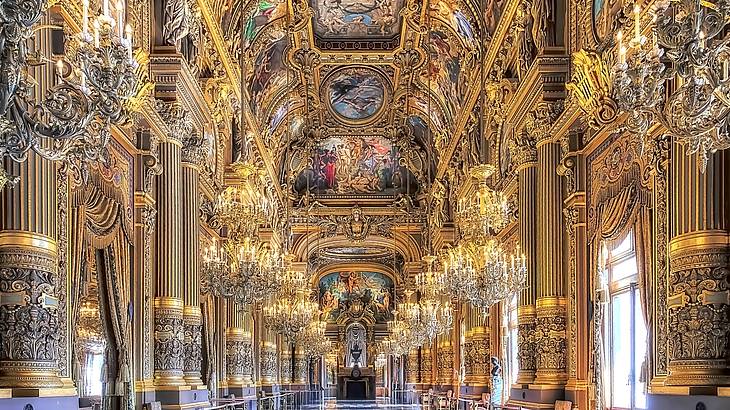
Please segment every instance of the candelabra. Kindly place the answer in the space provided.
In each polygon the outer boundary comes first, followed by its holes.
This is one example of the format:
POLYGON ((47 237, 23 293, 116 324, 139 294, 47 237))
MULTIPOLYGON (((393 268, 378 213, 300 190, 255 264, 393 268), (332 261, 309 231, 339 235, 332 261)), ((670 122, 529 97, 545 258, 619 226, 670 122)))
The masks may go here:
POLYGON ((327 322, 323 320, 311 321, 296 338, 297 343, 303 347, 305 355, 310 359, 315 359, 324 355, 332 349, 331 341, 326 336, 326 330, 327 322))
POLYGON ((416 283, 420 293, 419 307, 421 308, 419 312, 423 335, 431 341, 438 335, 442 334, 450 329, 453 322, 452 309, 450 303, 444 293, 444 284, 442 272, 433 269, 433 265, 437 258, 429 254, 423 258, 425 270, 416 276, 416 283))
POLYGON ((468 301, 475 291, 476 281, 474 264, 465 244, 459 243, 456 247, 448 248, 444 250, 441 256, 441 262, 443 266, 443 271, 444 285, 447 292, 453 297, 463 302, 468 301))
POLYGON ((282 258, 277 250, 252 238, 243 238, 235 252, 236 243, 230 241, 224 246, 218 246, 216 242, 203 250, 203 260, 201 266, 201 292, 220 297, 233 298, 242 308, 261 302, 280 289, 282 273, 284 269, 282 258))
POLYGON ((730 4, 726 1, 713 2, 660 0, 655 4, 652 40, 648 40, 641 32, 641 12, 639 6, 634 6, 634 37, 625 45, 622 30, 617 35, 619 58, 613 69, 613 93, 620 109, 628 114, 626 129, 639 136, 638 147, 641 153, 651 125, 658 122, 678 141, 687 145, 689 154, 696 153, 700 156, 699 166, 704 173, 710 153, 730 147, 730 138, 728 134, 728 116, 730 112, 730 81, 727 68, 729 56, 725 27, 730 20, 730 4), (667 95, 665 88, 666 80, 679 77, 678 86, 667 95))
POLYGON ((32 0, 7 0, 0 7, 0 78, 6 79, 0 87, 0 156, 6 156, 17 162, 25 161, 31 150, 50 160, 65 161, 82 171, 84 178, 87 163, 108 160, 107 144, 110 138, 111 124, 123 125, 129 122, 131 114, 149 88, 149 83, 142 84, 137 75, 138 63, 132 53, 132 29, 127 25, 125 36, 121 3, 117 7, 118 17, 116 21, 111 17, 108 0, 104 1, 103 14, 93 19, 94 34, 89 32, 88 1, 83 2, 82 30, 66 48, 68 55, 56 62, 57 84, 47 91, 44 101, 33 101, 31 89, 35 82, 30 76, 28 67, 47 63, 45 57, 29 52, 27 45, 33 33, 33 27, 41 18, 46 1, 32 0))
POLYGON ((282 335, 289 341, 295 341, 297 336, 313 318, 316 314, 318 310, 318 305, 307 298, 303 290, 301 290, 291 297, 280 296, 273 300, 263 308, 265 326, 270 329, 282 335))
POLYGON ((268 197, 262 179, 263 170, 258 167, 251 160, 241 161, 231 165, 238 182, 225 188, 219 195, 214 206, 214 211, 219 221, 229 229, 231 238, 235 240, 242 238, 251 237, 257 234, 259 226, 268 222, 272 216, 273 208, 271 202, 268 197))
POLYGON ((495 166, 488 164, 475 166, 470 171, 471 176, 477 184, 477 189, 473 196, 458 200, 455 221, 465 237, 482 237, 488 235, 493 231, 497 231, 503 228, 509 221, 510 211, 507 201, 502 193, 492 190, 487 184, 487 180, 495 171, 495 166))
POLYGON ((509 255, 495 239, 490 239, 480 244, 473 242, 468 245, 467 252, 473 262, 475 270, 475 286, 469 300, 474 307, 485 309, 503 300, 507 299, 523 288, 525 283, 527 274, 526 259, 524 255, 519 256, 519 246, 516 250, 516 254, 509 255))

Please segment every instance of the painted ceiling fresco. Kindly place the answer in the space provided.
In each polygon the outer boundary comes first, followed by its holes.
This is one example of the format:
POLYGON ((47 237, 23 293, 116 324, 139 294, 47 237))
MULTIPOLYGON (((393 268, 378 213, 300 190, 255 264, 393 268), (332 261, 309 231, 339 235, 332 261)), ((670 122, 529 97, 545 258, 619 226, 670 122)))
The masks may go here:
POLYGON ((403 0, 312 0, 311 4, 314 9, 314 34, 323 38, 389 38, 398 34, 400 30, 400 11, 403 6, 403 0))
POLYGON ((386 81, 377 71, 363 67, 348 67, 339 70, 332 74, 325 82, 324 93, 331 109, 346 125, 348 121, 363 122, 368 121, 381 111, 384 105, 386 96, 386 81))
POLYGON ((311 164, 303 171, 298 180, 298 190, 307 190, 322 194, 342 194, 346 195, 361 194, 371 194, 392 195, 405 191, 410 187, 417 187, 408 171, 400 165, 400 154, 388 139, 375 136, 339 136, 326 139, 316 149, 311 164))
POLYGON ((392 318, 394 287, 393 279, 379 272, 358 271, 331 272, 319 280, 319 303, 325 317, 330 321, 337 321, 344 315, 350 318, 356 319, 364 317, 370 317, 376 322, 383 323, 392 318))
POLYGON ((437 163, 436 153, 443 152, 464 116, 470 115, 479 76, 477 64, 481 57, 481 31, 487 31, 487 42, 496 29, 506 0, 486 0, 485 19, 476 19, 481 4, 467 0, 438 0, 409 3, 403 0, 254 0, 244 2, 225 0, 216 4, 223 36, 237 59, 243 53, 245 102, 248 126, 260 136, 281 176, 281 185, 298 197, 307 192, 320 196, 392 196, 415 192, 425 179, 425 162, 437 163))

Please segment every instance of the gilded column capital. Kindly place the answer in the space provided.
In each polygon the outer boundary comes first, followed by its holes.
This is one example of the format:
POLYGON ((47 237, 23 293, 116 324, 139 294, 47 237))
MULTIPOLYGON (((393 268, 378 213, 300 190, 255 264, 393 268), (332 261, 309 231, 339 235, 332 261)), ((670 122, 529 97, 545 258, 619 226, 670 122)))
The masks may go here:
POLYGON ((155 100, 155 106, 156 110, 167 126, 168 132, 167 141, 182 146, 184 139, 192 134, 193 130, 193 122, 192 117, 186 108, 178 101, 167 102, 160 100, 155 100))
POLYGON ((197 168, 202 167, 205 163, 212 148, 210 139, 205 136, 200 134, 197 132, 191 132, 189 135, 185 136, 181 139, 182 143, 182 163, 191 165, 197 168))
POLYGON ((534 166, 537 164, 536 139, 524 129, 522 131, 513 135, 508 141, 508 148, 514 164, 518 173, 523 168, 534 166))
POLYGON ((570 81, 566 85, 569 99, 573 100, 580 109, 587 114, 589 119, 588 124, 592 129, 598 129, 615 121, 619 111, 616 101, 611 97, 612 91, 610 67, 604 62, 606 58, 593 51, 582 49, 572 54, 571 61, 572 65, 570 81))
POLYGON ((557 101, 543 101, 539 102, 534 110, 528 113, 525 123, 525 130, 535 141, 537 146, 550 142, 552 137, 549 132, 552 126, 562 113, 564 108, 563 101, 559 100, 557 101))

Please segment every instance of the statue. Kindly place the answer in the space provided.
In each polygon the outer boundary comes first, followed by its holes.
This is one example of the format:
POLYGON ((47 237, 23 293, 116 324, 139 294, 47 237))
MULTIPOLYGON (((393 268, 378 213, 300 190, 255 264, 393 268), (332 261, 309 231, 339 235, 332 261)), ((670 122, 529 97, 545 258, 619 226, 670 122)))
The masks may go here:
POLYGON ((532 32, 531 36, 538 53, 542 53, 545 47, 553 45, 554 29, 554 21, 552 0, 533 0, 532 6, 530 11, 532 22, 532 32))
POLYGON ((164 5, 163 16, 162 35, 164 44, 175 46, 177 51, 180 51, 182 40, 187 37, 190 32, 191 11, 187 0, 167 0, 164 5))
POLYGON ((498 358, 493 356, 491 359, 491 375, 492 383, 491 396, 490 400, 491 404, 502 405, 502 397, 503 383, 501 371, 501 366, 498 358))

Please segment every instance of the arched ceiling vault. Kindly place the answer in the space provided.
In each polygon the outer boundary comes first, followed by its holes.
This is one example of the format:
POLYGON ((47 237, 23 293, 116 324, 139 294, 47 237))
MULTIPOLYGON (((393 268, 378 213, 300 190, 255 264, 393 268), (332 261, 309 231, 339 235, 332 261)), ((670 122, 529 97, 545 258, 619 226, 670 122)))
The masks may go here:
MULTIPOLYGON (((302 195, 302 191, 295 188, 297 178, 313 160, 309 158, 325 145, 330 152, 339 145, 360 144, 393 153, 389 167, 394 168, 397 160, 412 176, 406 177, 421 186, 438 162, 439 152, 461 131, 462 117, 469 115, 478 77, 481 31, 490 29, 489 22, 478 18, 479 4, 475 1, 419 0, 253 0, 246 2, 227 0, 214 9, 233 61, 241 61, 239 73, 243 82, 243 108, 249 132, 257 136, 279 175, 273 176, 282 184, 284 194, 302 195), (425 138, 415 139, 413 122, 426 125, 425 138)), ((361 186, 354 189, 360 193, 368 189, 361 186)))

